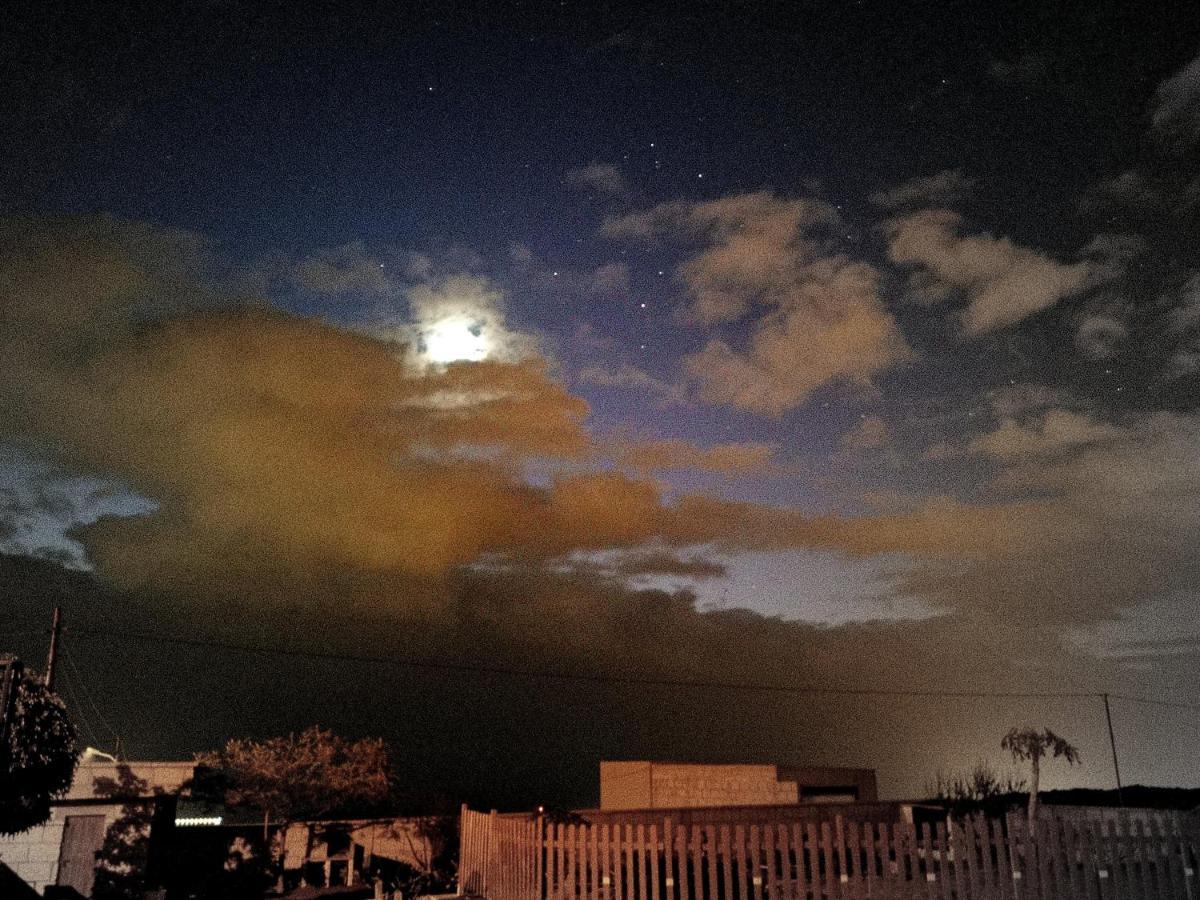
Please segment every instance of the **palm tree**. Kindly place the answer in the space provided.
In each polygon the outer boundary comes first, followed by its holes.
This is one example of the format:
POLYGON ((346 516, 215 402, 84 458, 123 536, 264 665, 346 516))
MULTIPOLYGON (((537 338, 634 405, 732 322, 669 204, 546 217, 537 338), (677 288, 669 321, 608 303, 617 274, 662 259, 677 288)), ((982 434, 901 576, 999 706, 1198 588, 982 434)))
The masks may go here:
POLYGON ((1029 761, 1031 765, 1031 781, 1028 808, 1029 828, 1033 830, 1037 811, 1041 761, 1047 754, 1055 758, 1064 757, 1070 766, 1079 762, 1080 756, 1078 749, 1066 740, 1058 736, 1048 728, 1038 729, 1027 726, 1022 728, 1013 728, 1002 738, 1001 747, 1011 753, 1015 761, 1029 761))

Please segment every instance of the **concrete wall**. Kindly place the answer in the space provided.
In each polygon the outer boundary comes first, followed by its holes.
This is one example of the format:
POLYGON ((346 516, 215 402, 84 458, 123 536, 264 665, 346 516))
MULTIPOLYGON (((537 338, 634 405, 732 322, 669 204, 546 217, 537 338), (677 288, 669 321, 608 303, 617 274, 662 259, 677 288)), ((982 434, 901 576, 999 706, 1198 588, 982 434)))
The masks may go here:
POLYGON ((796 784, 778 781, 776 767, 771 765, 704 765, 646 762, 601 762, 601 809, 676 808, 715 807, 737 805, 777 805, 797 803, 799 799, 796 784))
POLYGON ((787 805, 808 802, 870 802, 878 799, 874 770, 829 767, 787 768, 758 764, 715 765, 642 761, 604 762, 600 764, 600 810, 675 809, 710 807, 787 805))
MULTIPOLYGON (((106 802, 97 794, 96 783, 98 779, 119 779, 118 764, 107 762, 86 762, 78 766, 71 788, 65 796, 53 804, 50 819, 44 824, 17 835, 0 837, 0 860, 41 894, 46 886, 56 885, 64 829, 67 816, 78 815, 105 815, 105 830, 121 813, 123 802, 106 802)), ((156 787, 168 792, 176 790, 192 776, 192 763, 133 763, 127 764, 135 776, 149 782, 151 791, 156 787)))

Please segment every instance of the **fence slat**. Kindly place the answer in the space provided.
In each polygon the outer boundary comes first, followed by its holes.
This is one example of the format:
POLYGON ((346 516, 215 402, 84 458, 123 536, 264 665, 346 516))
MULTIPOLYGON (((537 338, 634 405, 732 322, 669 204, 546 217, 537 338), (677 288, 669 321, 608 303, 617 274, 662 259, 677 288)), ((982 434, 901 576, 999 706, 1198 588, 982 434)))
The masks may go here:
POLYGON ((916 827, 914 823, 905 822, 901 826, 906 859, 906 864, 902 864, 902 869, 906 870, 907 876, 905 888, 905 896, 912 898, 920 897, 925 892, 921 870, 919 844, 917 837, 916 827))
POLYGON ((734 826, 734 837, 736 857, 736 867, 735 894, 736 900, 749 900, 747 883, 746 846, 746 833, 745 828, 741 823, 734 826))
POLYGON ((651 900, 660 900, 660 867, 659 862, 660 854, 659 837, 656 823, 651 823, 649 827, 648 840, 649 864, 650 873, 649 878, 650 891, 648 895, 651 900))
POLYGON ((1082 876, 1081 855, 1078 843, 1077 829, 1072 819, 1064 817, 1061 823, 1064 849, 1069 877, 1069 888, 1071 900, 1086 900, 1086 891, 1082 876))
POLYGON ((794 860, 794 896, 800 900, 807 900, 809 882, 806 876, 805 850, 802 827, 799 822, 793 822, 790 826, 790 842, 792 847, 794 860))
POLYGON ((647 877, 646 840, 644 823, 637 823, 635 830, 635 864, 636 880, 630 879, 636 885, 637 894, 633 895, 642 900, 648 900, 650 896, 647 877))
POLYGON ((951 900, 954 896, 954 864, 951 859, 950 840, 947 830, 947 824, 945 820, 940 820, 935 823, 934 832, 934 844, 938 859, 939 896, 940 900, 951 900))
POLYGON ((864 896, 865 885, 862 879, 860 849, 860 827, 858 822, 850 822, 845 824, 844 856, 843 862, 844 870, 847 875, 847 882, 843 887, 849 897, 856 898, 864 896))
POLYGON ((1148 819, 1139 818, 1134 824, 1134 828, 1142 869, 1142 879, 1146 897, 1163 897, 1168 896, 1169 886, 1166 880, 1160 873, 1159 860, 1154 840, 1151 838, 1148 819))
POLYGON ((662 837, 664 858, 664 900, 674 900, 678 895, 674 862, 674 832, 672 820, 668 818, 664 822, 664 828, 662 837))
POLYGON ((792 850, 789 835, 789 829, 785 824, 779 823, 776 827, 776 845, 778 849, 778 855, 779 875, 777 884, 778 890, 778 896, 784 900, 791 900, 795 895, 795 886, 794 871, 792 863, 792 850))
POLYGON ((676 889, 681 900, 689 900, 690 895, 689 888, 689 855, 687 849, 687 834, 685 826, 680 825, 676 827, 674 842, 676 853, 675 867, 677 876, 676 889))
POLYGON ((612 826, 612 838, 611 851, 612 859, 611 882, 611 893, 614 900, 626 900, 626 856, 627 846, 625 834, 622 824, 618 823, 612 826))
POLYGON ((704 856, 701 841, 700 826, 696 823, 691 828, 688 844, 688 855, 691 860, 691 895, 698 900, 704 900, 704 856))
POLYGON ((1176 864, 1167 823, 1164 816, 1156 815, 1151 821, 1150 831, 1160 860, 1159 871, 1165 883, 1168 895, 1174 900, 1181 900, 1185 896, 1181 879, 1181 870, 1176 864))
POLYGON ((733 858, 731 854, 730 833, 729 825, 723 822, 719 828, 720 850, 722 862, 723 886, 722 900, 733 900, 733 858))
POLYGON ((719 887, 718 882, 718 852, 716 836, 716 827, 710 824, 704 827, 705 857, 707 862, 708 878, 707 892, 705 896, 711 900, 717 900, 719 887))
POLYGON ((868 889, 872 898, 879 897, 886 898, 890 896, 886 878, 886 865, 881 862, 882 851, 881 844, 883 839, 880 833, 880 829, 876 823, 869 823, 864 841, 866 845, 867 859, 868 889))
POLYGON ((834 852, 833 839, 829 822, 825 821, 820 824, 820 838, 822 858, 825 869, 824 886, 825 893, 831 900, 839 896, 840 890, 836 881, 834 861, 834 852))
POLYGON ((917 821, 914 816, 914 827, 922 866, 918 878, 921 883, 918 890, 914 891, 914 896, 929 900, 937 900, 940 896, 940 880, 939 867, 935 857, 932 836, 932 827, 930 823, 917 821))
POLYGON ((1054 878, 1056 894, 1065 900, 1073 895, 1072 877, 1074 873, 1074 867, 1067 842, 1067 833, 1063 826, 1063 816, 1054 816, 1054 825, 1051 829, 1051 843, 1054 847, 1054 878))
POLYGON ((1106 824, 1109 835, 1115 880, 1116 894, 1124 900, 1134 900, 1134 889, 1132 867, 1128 865, 1128 842, 1123 838, 1122 831, 1119 821, 1115 819, 1108 819, 1106 824))
POLYGON ((625 883, 626 896, 631 900, 642 900, 637 892, 639 883, 644 879, 639 879, 636 874, 637 866, 636 846, 634 829, 632 824, 626 824, 625 829, 626 862, 625 883))
POLYGON ((778 900, 779 895, 778 890, 776 859, 776 828, 772 825, 768 824, 763 826, 762 832, 763 850, 763 870, 767 900, 778 900))
POLYGON ((1091 824, 1089 830, 1093 833, 1097 862, 1097 883, 1102 900, 1116 900, 1120 895, 1117 888, 1117 874, 1115 870, 1119 868, 1115 855, 1115 846, 1104 823, 1099 821, 1091 824))
POLYGON ((748 870, 749 878, 749 892, 748 896, 754 900, 761 898, 761 889, 760 846, 761 838, 758 825, 751 825, 748 832, 749 848, 748 870))

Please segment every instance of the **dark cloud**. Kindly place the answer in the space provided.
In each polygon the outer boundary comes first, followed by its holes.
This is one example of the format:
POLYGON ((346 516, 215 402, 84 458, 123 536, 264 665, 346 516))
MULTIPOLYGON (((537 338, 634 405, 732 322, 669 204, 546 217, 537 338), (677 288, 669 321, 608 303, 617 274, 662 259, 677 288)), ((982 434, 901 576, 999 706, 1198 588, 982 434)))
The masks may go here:
POLYGON ((1050 69, 1050 60, 1048 54, 1037 52, 1027 52, 1010 61, 994 60, 989 67, 988 71, 992 78, 1003 84, 1014 84, 1027 86, 1040 84, 1045 81, 1050 69))
POLYGON ((564 178, 569 185, 588 188, 603 195, 622 197, 629 193, 630 188, 619 168, 613 164, 593 162, 585 166, 569 170, 564 178))
POLYGON ((588 384, 611 388, 617 388, 645 393, 661 406, 686 406, 689 402, 686 391, 683 387, 656 377, 645 371, 634 366, 624 364, 612 370, 595 366, 586 367, 578 373, 579 379, 588 384))
POLYGON ((1117 354, 1121 345, 1128 336, 1128 328, 1120 319, 1110 315, 1095 314, 1087 316, 1080 320, 1075 337, 1076 345, 1083 354, 1091 359, 1100 360, 1110 359, 1117 354))
POLYGON ((1200 141, 1200 55, 1160 84, 1154 96, 1152 107, 1152 133, 1171 153, 1184 154, 1200 141))
POLYGON ((960 169, 946 170, 931 176, 915 178, 896 187, 873 194, 869 199, 874 204, 888 210, 897 210, 907 208, 954 206, 974 190, 976 183, 974 179, 967 177, 960 169))

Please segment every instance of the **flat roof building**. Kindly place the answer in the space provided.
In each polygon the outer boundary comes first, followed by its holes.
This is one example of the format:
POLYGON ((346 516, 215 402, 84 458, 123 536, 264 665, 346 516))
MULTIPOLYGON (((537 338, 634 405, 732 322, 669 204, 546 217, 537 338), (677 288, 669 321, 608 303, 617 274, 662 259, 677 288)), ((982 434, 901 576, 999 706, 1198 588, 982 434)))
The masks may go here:
POLYGON ((877 778, 874 769, 837 767, 797 767, 766 764, 708 764, 644 761, 601 761, 600 766, 600 807, 601 811, 795 805, 825 803, 869 803, 878 800, 877 778))

